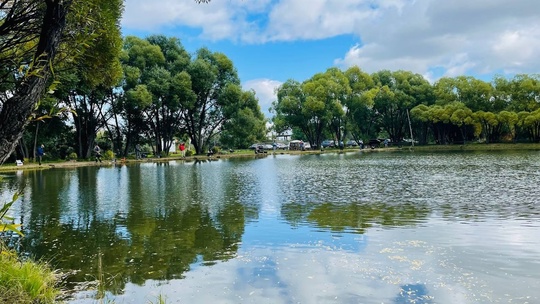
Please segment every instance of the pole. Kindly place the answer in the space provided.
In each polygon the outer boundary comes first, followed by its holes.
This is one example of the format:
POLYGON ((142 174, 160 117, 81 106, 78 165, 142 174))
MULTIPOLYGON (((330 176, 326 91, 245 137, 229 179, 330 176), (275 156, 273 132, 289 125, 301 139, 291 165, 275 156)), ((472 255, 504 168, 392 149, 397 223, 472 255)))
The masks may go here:
POLYGON ((407 108, 407 116, 409 124, 410 134, 411 139, 412 147, 414 147, 414 140, 413 136, 411 123, 409 114, 409 110, 407 108))

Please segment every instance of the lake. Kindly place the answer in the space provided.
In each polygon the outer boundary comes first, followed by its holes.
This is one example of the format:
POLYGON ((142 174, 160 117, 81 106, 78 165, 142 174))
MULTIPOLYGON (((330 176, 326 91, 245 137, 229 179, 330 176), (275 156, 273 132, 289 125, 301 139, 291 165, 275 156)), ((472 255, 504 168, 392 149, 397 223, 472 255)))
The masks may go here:
POLYGON ((399 152, 357 152, 314 155, 270 155, 260 158, 236 158, 199 162, 171 161, 167 162, 6 173, 0 187, 4 203, 19 188, 25 194, 10 212, 23 226, 25 238, 12 238, 11 243, 22 255, 46 260, 68 275, 66 285, 74 292, 68 303, 97 303, 99 298, 106 303, 157 303, 159 297, 171 303, 540 303, 540 151, 459 152, 399 152))

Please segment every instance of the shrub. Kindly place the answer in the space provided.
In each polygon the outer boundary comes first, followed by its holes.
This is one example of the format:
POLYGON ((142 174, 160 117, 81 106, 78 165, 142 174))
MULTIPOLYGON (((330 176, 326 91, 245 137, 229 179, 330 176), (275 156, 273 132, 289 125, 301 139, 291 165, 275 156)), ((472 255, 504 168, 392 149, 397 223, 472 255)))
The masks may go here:
POLYGON ((215 146, 211 149, 212 153, 216 154, 220 154, 219 153, 221 149, 219 146, 215 146))
POLYGON ((185 151, 185 156, 188 157, 193 156, 194 154, 193 150, 189 150, 191 149, 185 151))
POLYGON ((73 152, 71 152, 68 157, 69 160, 77 160, 78 156, 77 153, 73 152))
POLYGON ((103 155, 103 159, 110 160, 114 159, 115 157, 115 155, 113 151, 109 150, 107 150, 103 155))

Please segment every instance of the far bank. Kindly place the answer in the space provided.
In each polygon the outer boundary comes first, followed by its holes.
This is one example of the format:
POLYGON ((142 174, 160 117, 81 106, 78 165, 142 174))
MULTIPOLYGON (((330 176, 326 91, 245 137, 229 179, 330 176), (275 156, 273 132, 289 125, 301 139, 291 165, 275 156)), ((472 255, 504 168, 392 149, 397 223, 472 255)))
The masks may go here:
POLYGON ((69 168, 89 166, 109 166, 147 162, 163 162, 175 160, 182 160, 187 162, 204 161, 216 159, 235 158, 241 157, 248 158, 258 158, 276 154, 289 154, 293 155, 310 154, 338 153, 353 152, 377 152, 407 150, 420 151, 477 151, 530 150, 536 150, 540 151, 540 143, 471 143, 459 145, 455 144, 441 145, 420 145, 379 147, 372 149, 368 147, 361 148, 346 148, 342 150, 334 148, 329 148, 318 150, 295 151, 285 150, 266 151, 265 153, 255 154, 254 151, 247 150, 243 150, 232 153, 223 153, 212 155, 197 155, 186 157, 181 157, 180 154, 171 154, 170 156, 158 158, 152 157, 138 160, 134 159, 103 160, 103 162, 98 162, 85 160, 77 161, 55 161, 45 162, 41 165, 33 162, 27 162, 22 165, 12 164, 5 164, 0 167, 0 172, 16 171, 23 170, 41 170, 57 168, 69 168))

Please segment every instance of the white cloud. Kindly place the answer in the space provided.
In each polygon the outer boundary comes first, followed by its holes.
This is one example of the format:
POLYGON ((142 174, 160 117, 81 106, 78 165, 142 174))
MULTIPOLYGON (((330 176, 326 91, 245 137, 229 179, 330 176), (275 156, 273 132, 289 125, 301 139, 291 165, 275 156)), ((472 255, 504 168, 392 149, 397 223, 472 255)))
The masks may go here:
POLYGON ((500 0, 465 1, 467 0, 450 1, 419 0, 407 2, 401 7, 380 8, 374 18, 361 20, 357 24, 355 32, 362 40, 363 44, 354 46, 341 58, 334 60, 337 65, 344 67, 356 64, 368 72, 373 72, 383 69, 403 69, 426 75, 430 74, 429 70, 437 67, 445 69, 444 76, 454 76, 466 74, 488 74, 503 70, 509 72, 535 73, 540 69, 540 62, 534 59, 533 52, 540 48, 540 7, 535 1, 523 0, 511 2, 500 0))
POLYGON ((276 100, 276 88, 280 86, 282 82, 274 80, 268 79, 253 79, 245 82, 242 86, 244 90, 248 90, 252 89, 255 91, 256 95, 259 100, 259 104, 261 108, 261 110, 265 115, 268 118, 272 116, 269 112, 272 102, 276 100))
POLYGON ((343 35, 356 35, 362 43, 354 46, 342 57, 334 59, 336 64, 344 68, 354 64, 369 72, 385 69, 395 70, 403 69, 426 75, 434 68, 444 68, 443 74, 449 76, 466 73, 471 74, 486 74, 503 71, 511 73, 534 73, 540 71, 540 61, 535 58, 535 53, 540 47, 540 7, 537 0, 460 0, 450 1, 428 0, 345 0, 341 1, 327 0, 243 0, 213 1, 208 4, 197 4, 193 1, 165 0, 151 3, 140 0, 127 0, 122 26, 134 30, 156 30, 164 27, 185 26, 201 29, 201 38, 211 40, 227 40, 258 44, 277 41, 318 40, 343 35))

